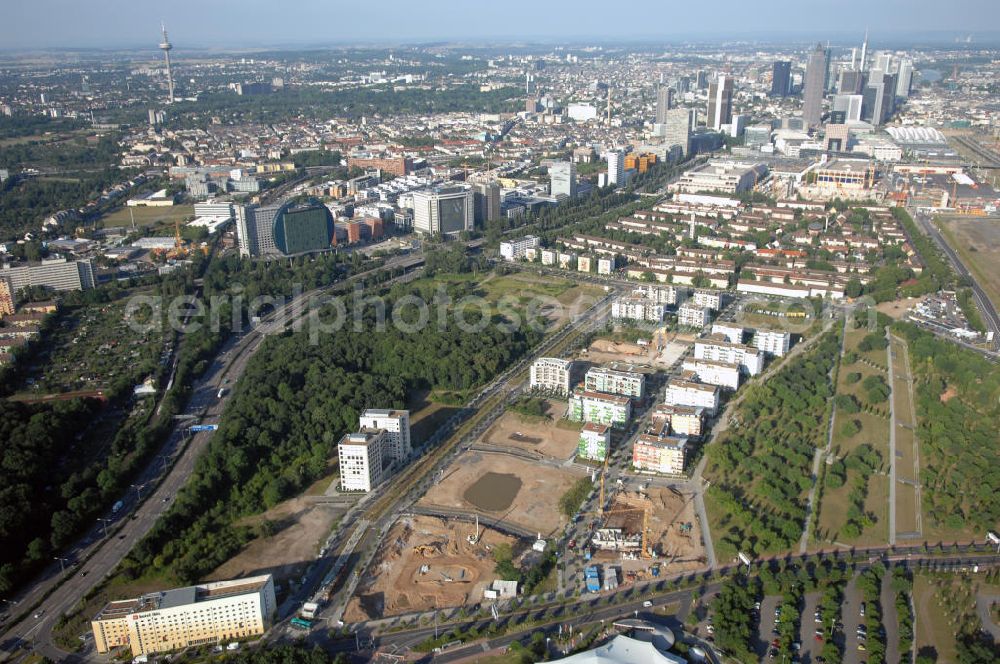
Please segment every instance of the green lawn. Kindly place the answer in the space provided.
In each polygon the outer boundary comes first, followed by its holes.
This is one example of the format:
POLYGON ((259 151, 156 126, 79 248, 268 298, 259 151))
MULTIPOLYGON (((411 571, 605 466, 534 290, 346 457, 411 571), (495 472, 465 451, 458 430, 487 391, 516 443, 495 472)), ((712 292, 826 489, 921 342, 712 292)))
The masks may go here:
POLYGON ((194 217, 194 207, 190 205, 175 205, 167 207, 135 207, 131 208, 124 206, 103 217, 98 221, 106 228, 129 228, 132 224, 131 215, 134 215, 136 227, 145 227, 160 224, 173 225, 176 220, 183 222, 194 217))

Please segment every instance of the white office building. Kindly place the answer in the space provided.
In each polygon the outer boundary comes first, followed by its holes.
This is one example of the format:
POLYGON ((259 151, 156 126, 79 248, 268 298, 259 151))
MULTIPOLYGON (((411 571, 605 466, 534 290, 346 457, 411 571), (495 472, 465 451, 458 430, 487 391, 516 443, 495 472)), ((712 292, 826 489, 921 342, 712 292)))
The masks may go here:
POLYGON ((506 261, 511 262, 519 260, 526 257, 529 249, 537 249, 540 245, 540 238, 532 235, 528 235, 518 239, 500 242, 500 256, 506 261))
POLYGON ((624 151, 608 151, 605 156, 607 161, 608 167, 607 175, 608 179, 608 184, 613 185, 625 185, 624 162, 624 151))
POLYGON ((781 357, 789 352, 791 335, 789 332, 757 329, 755 333, 752 342, 753 346, 759 350, 772 356, 781 357))
POLYGON ((409 411, 407 410, 383 409, 366 409, 359 418, 360 429, 384 430, 386 441, 385 450, 392 459, 403 462, 409 458, 412 452, 409 411))
POLYGON ((571 161, 560 161, 552 164, 548 170, 550 178, 550 192, 553 197, 561 197, 574 198, 577 193, 577 185, 576 164, 571 161))
POLYGON ((413 227, 415 231, 427 234, 455 235, 463 231, 470 231, 474 230, 475 208, 475 192, 469 185, 454 185, 413 192, 413 227))
POLYGON ((383 461, 386 455, 387 438, 385 430, 377 429, 346 434, 338 444, 338 456, 341 475, 341 490, 346 491, 358 491, 369 492, 381 483, 385 476, 383 469, 383 461))
POLYGON ((535 360, 530 368, 530 380, 529 385, 531 389, 559 394, 569 395, 571 389, 572 367, 572 362, 561 358, 542 357, 535 360))

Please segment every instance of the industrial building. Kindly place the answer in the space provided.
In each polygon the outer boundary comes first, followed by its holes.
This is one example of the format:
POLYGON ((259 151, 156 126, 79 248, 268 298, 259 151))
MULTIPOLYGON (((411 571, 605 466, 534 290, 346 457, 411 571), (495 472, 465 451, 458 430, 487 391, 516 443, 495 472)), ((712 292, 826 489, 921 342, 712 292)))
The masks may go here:
POLYGON ((272 626, 277 609, 273 577, 269 574, 234 580, 208 583, 177 589, 150 593, 135 599, 109 602, 91 622, 97 653, 105 654, 119 647, 129 647, 134 657, 204 645, 220 644, 259 636, 272 626))
POLYGON ((721 192, 729 194, 737 194, 752 190, 768 176, 768 165, 761 163, 748 163, 725 160, 711 160, 683 173, 676 183, 670 185, 670 191, 682 193, 721 192))

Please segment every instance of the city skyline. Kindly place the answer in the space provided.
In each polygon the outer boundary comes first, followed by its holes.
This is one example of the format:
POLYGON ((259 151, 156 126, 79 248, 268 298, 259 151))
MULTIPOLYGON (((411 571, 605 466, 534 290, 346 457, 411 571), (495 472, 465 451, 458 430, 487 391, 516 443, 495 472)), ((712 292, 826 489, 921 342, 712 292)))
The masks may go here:
POLYGON ((992 43, 1000 39, 998 31, 982 31, 983 26, 1000 25, 1000 5, 988 0, 958 0, 946 14, 938 12, 932 0, 877 5, 851 0, 819 30, 795 3, 785 0, 769 3, 769 11, 746 14, 735 0, 721 0, 709 25, 698 12, 646 2, 627 14, 610 17, 601 5, 591 1, 574 4, 570 13, 564 3, 540 6, 518 0, 506 6, 507 15, 524 10, 535 20, 508 25, 489 7, 446 2, 437 2, 439 11, 394 0, 379 5, 377 9, 356 5, 333 7, 316 0, 299 0, 291 7, 249 0, 237 10, 205 14, 201 5, 188 0, 162 5, 138 6, 118 0, 110 0, 68 22, 51 22, 51 17, 73 11, 79 5, 65 0, 43 0, 33 3, 19 3, 8 9, 8 19, 0 28, 0 42, 5 50, 140 47, 157 38, 161 21, 180 39, 177 46, 192 48, 311 46, 362 43, 408 43, 432 40, 546 41, 556 39, 577 39, 600 43, 608 41, 697 41, 703 39, 756 39, 791 38, 798 42, 823 35, 837 42, 855 42, 868 24, 881 26, 871 37, 882 42, 907 36, 948 43, 971 35, 973 44, 992 43), (637 13, 644 18, 639 29, 632 19, 637 13))

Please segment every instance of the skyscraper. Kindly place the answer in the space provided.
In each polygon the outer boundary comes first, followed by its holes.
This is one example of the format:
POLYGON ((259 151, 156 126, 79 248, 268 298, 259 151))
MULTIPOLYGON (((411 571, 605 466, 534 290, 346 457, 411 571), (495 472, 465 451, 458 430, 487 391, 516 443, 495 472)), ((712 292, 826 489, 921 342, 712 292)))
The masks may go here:
POLYGON ((861 71, 853 70, 844 70, 840 72, 838 87, 838 94, 851 95, 860 94, 862 90, 864 81, 864 75, 861 71))
POLYGON ((824 87, 828 63, 827 50, 822 44, 817 44, 816 48, 810 53, 807 63, 805 79, 803 89, 803 120, 809 126, 816 126, 820 124, 822 113, 822 105, 824 94, 824 87))
POLYGON ((571 161, 562 161, 553 163, 549 168, 550 182, 550 192, 552 196, 565 196, 569 198, 575 197, 577 192, 576 169, 576 164, 571 161))
POLYGON ((613 185, 624 184, 624 153, 621 151, 610 151, 606 153, 606 158, 608 165, 608 183, 613 185))
POLYGON ((450 235, 457 234, 463 231, 470 231, 474 229, 474 215, 475 199, 473 190, 470 186, 454 185, 413 192, 414 216, 414 228, 417 232, 450 235))
POLYGON ((900 61, 898 71, 898 79, 896 93, 896 97, 906 98, 910 95, 912 88, 913 65, 912 60, 904 58, 900 61))
POLYGON ((657 89, 656 100, 656 117, 655 122, 658 124, 666 124, 666 112, 672 108, 674 91, 673 89, 664 85, 660 85, 657 89))
POLYGON ((732 110, 733 78, 720 73, 709 87, 709 94, 707 114, 707 121, 710 127, 716 130, 720 130, 722 125, 731 123, 732 110))
POLYGON ((481 226, 487 221, 498 219, 501 212, 500 185, 494 180, 490 180, 489 182, 477 183, 473 185, 474 193, 475 207, 474 220, 477 226, 481 226))
POLYGON ((680 145, 682 157, 687 155, 690 150, 690 135, 692 127, 691 110, 686 108, 676 108, 667 112, 665 125, 666 129, 665 136, 665 143, 667 146, 680 145))
POLYGON ((773 63, 772 83, 770 95, 774 97, 785 97, 790 93, 791 87, 791 61, 777 61, 773 63))
POLYGON ((867 67, 867 62, 869 43, 868 27, 866 29, 860 55, 858 66, 858 71, 866 71, 867 67))

